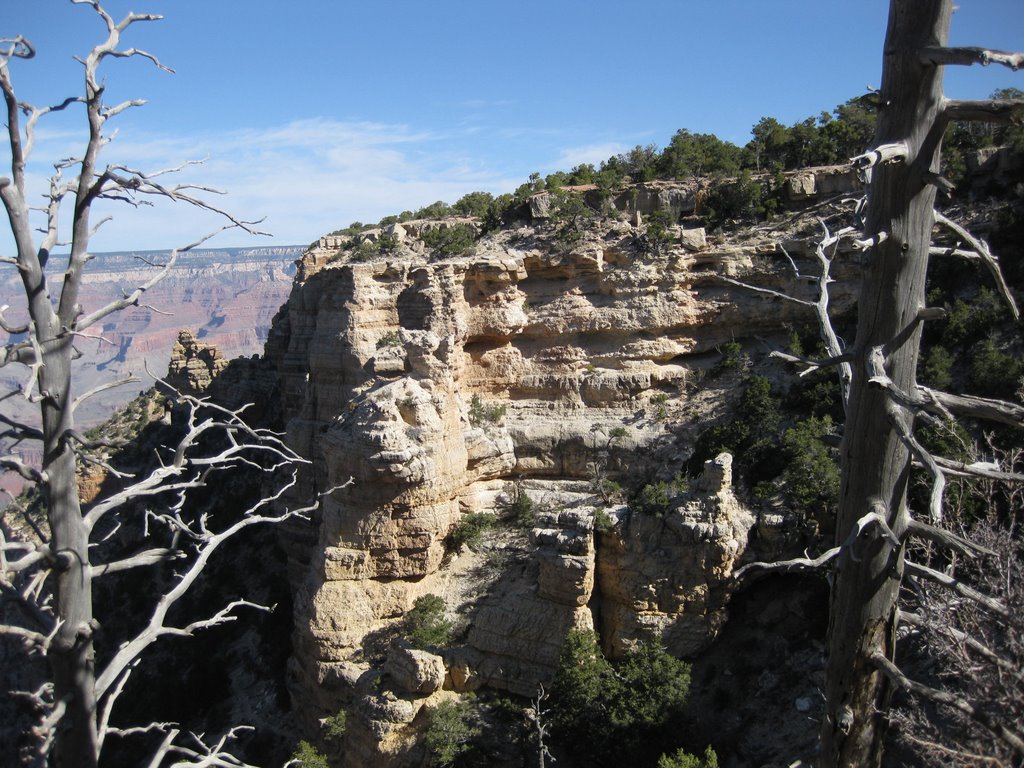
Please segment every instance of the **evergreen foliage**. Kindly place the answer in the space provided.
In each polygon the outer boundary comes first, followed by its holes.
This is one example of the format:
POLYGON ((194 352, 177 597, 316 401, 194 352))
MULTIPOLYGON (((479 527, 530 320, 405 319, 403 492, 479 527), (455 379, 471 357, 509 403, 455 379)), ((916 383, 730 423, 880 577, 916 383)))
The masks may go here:
POLYGON ((770 382, 765 376, 753 375, 749 380, 736 406, 735 417, 727 423, 712 427, 700 434, 696 442, 693 455, 688 466, 690 473, 697 474, 703 469, 703 462, 726 450, 735 457, 738 468, 746 474, 751 484, 775 477, 781 470, 781 457, 778 446, 781 417, 778 398, 773 395, 770 382))
POLYGON ((431 711, 430 722, 425 735, 425 740, 430 757, 432 766, 452 766, 459 757, 471 749, 471 741, 482 732, 470 722, 472 713, 470 703, 464 699, 444 701, 431 711))
POLYGON ((330 768, 326 756, 319 752, 312 744, 305 740, 301 740, 291 757, 291 761, 297 761, 297 768, 330 768))
POLYGON ((554 738, 560 747, 573 754, 578 765, 610 766, 651 764, 658 755, 678 744, 677 734, 672 732, 671 725, 680 714, 690 686, 690 669, 688 664, 671 656, 657 642, 645 643, 613 665, 602 655, 594 632, 574 630, 567 635, 551 692, 551 714, 554 738))
POLYGON ((456 551, 464 545, 475 551, 482 541, 483 535, 493 527, 495 520, 494 516, 486 513, 470 513, 463 516, 450 533, 448 539, 451 549, 456 551))
POLYGON ((528 495, 521 490, 517 489, 514 500, 508 506, 506 510, 506 521, 517 527, 529 527, 533 525, 536 519, 536 512, 534 503, 528 495))
POLYGON ((684 750, 680 749, 670 755, 666 754, 659 757, 656 768, 718 768, 718 762, 717 755, 709 745, 701 757, 688 753, 684 750))
POLYGON ((507 408, 503 404, 485 405, 479 395, 474 394, 471 398, 470 406, 468 416, 472 425, 477 426, 484 426, 487 424, 499 424, 504 417, 507 408))
POLYGON ((629 501, 629 507, 631 511, 641 514, 651 515, 655 517, 662 518, 672 511, 674 499, 689 489, 688 481, 681 475, 677 474, 671 482, 660 481, 643 485, 629 501))
POLYGON ((458 224, 448 227, 439 227, 425 230, 421 236, 424 243, 442 257, 448 257, 472 254, 476 238, 476 232, 473 226, 466 224, 458 224))
POLYGON ((827 415, 821 418, 811 417, 799 422, 784 433, 782 443, 788 462, 782 476, 784 494, 792 509, 823 520, 835 511, 839 493, 839 468, 822 438, 835 432, 831 418, 827 415))
POLYGON ((451 642, 452 632, 452 623, 445 618, 446 605, 442 597, 434 594, 428 594, 417 598, 412 609, 404 617, 404 636, 413 648, 429 649, 447 646, 451 642))
POLYGON ((489 193, 481 191, 475 191, 465 195, 457 201, 452 207, 452 212, 464 216, 474 216, 482 219, 486 217, 494 204, 495 200, 494 196, 489 193))

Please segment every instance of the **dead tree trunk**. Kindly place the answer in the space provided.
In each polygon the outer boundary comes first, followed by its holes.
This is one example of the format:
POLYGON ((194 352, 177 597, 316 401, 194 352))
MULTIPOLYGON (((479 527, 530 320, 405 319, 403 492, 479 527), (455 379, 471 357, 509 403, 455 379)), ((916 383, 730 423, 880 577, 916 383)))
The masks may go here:
POLYGON ((23 386, 0 393, 0 403, 20 394, 39 407, 38 417, 22 421, 0 412, 0 436, 42 444, 42 459, 37 468, 15 454, 0 457, 0 470, 13 470, 39 487, 48 519, 48 532, 37 529, 34 539, 0 525, 0 596, 23 608, 10 623, 0 622, 0 634, 21 639, 28 653, 46 656, 51 677, 37 692, 23 692, 39 709, 37 763, 62 768, 96 768, 107 736, 127 738, 143 733, 165 735, 150 764, 156 766, 169 754, 179 759, 174 765, 243 766, 225 747, 241 731, 236 727, 210 745, 201 734, 184 734, 165 722, 125 728, 110 719, 113 707, 144 650, 164 636, 184 636, 234 620, 238 608, 267 608, 237 599, 211 616, 182 625, 168 620, 216 551, 233 536, 250 525, 280 522, 316 507, 267 514, 287 486, 260 499, 231 524, 208 527, 209 515, 184 513, 189 490, 208 486, 216 472, 238 466, 263 466, 268 474, 292 472, 305 461, 283 444, 275 433, 249 426, 240 416, 242 409, 229 410, 176 392, 184 436, 161 452, 157 467, 139 476, 117 471, 99 455, 80 452, 113 445, 87 439, 74 430, 76 405, 107 386, 75 394, 71 367, 77 337, 97 338, 90 329, 121 310, 134 305, 172 268, 179 253, 199 246, 213 234, 177 250, 151 279, 106 305, 87 313, 80 303, 93 225, 89 215, 96 200, 113 200, 138 205, 150 197, 180 202, 223 216, 227 224, 257 235, 255 228, 195 195, 213 190, 164 181, 176 168, 149 174, 120 165, 99 166, 99 154, 112 137, 103 135, 106 121, 144 102, 135 100, 107 106, 99 67, 105 58, 143 58, 166 70, 152 54, 135 48, 120 48, 121 34, 136 22, 157 20, 159 16, 130 13, 117 23, 96 0, 73 0, 90 7, 106 26, 108 36, 84 58, 85 92, 51 107, 37 107, 17 99, 10 64, 34 57, 34 47, 22 37, 0 39, 0 89, 5 107, 6 144, 10 147, 10 175, 0 175, 0 196, 16 245, 17 256, 0 256, 0 264, 18 269, 24 289, 24 306, 17 307, 18 322, 7 322, 0 307, 0 327, 11 336, 0 349, 0 368, 17 364, 29 369, 23 386), (142 630, 114 651, 98 670, 94 650, 93 581, 105 575, 179 560, 173 585, 155 597, 153 612, 142 630), (57 162, 49 183, 42 241, 37 245, 30 215, 27 163, 39 118, 81 104, 89 126, 83 155, 57 162), (160 496, 164 499, 144 510, 146 532, 166 531, 170 547, 155 547, 121 558, 90 545, 114 535, 124 505, 160 496), (122 489, 81 509, 75 471, 83 457, 125 482, 122 489), (58 244, 58 215, 63 203, 73 201, 70 253, 59 266, 51 253, 58 244), (215 449, 204 446, 205 435, 221 435, 215 449), (64 181, 64 172, 78 173, 73 181, 64 181))
MULTIPOLYGON (((903 438, 911 429, 912 415, 894 407, 886 391, 869 382, 879 361, 890 380, 903 391, 913 391, 921 327, 918 314, 925 307, 925 286, 936 189, 931 180, 937 177, 943 122, 942 68, 922 59, 922 51, 946 45, 951 11, 951 0, 893 0, 890 8, 874 151, 861 162, 870 175, 866 236, 888 235, 868 252, 859 303, 851 389, 841 457, 843 472, 836 542, 846 541, 864 514, 879 512, 899 540, 904 540, 909 521, 906 494, 912 456, 903 438)), ((831 601, 826 693, 820 762, 822 766, 878 766, 882 758, 883 716, 890 693, 889 683, 872 659, 877 653, 892 659, 898 593, 903 565, 901 552, 888 537, 862 537, 857 546, 844 548, 837 563, 831 601)))

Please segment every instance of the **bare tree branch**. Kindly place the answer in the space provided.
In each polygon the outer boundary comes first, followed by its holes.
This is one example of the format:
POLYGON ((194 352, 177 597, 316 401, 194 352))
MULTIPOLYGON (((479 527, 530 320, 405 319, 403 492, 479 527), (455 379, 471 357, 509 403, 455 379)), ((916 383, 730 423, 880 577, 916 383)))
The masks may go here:
POLYGON ((92 576, 96 577, 124 571, 139 567, 150 566, 161 563, 186 558, 186 554, 178 549, 157 548, 138 553, 128 558, 91 567, 92 576))
POLYGON ((932 389, 918 384, 915 388, 915 394, 907 397, 907 401, 919 407, 941 415, 952 414, 1020 427, 1024 426, 1024 407, 1015 403, 968 395, 954 394, 932 389))
POLYGON ((921 684, 905 676, 895 664, 880 654, 876 654, 872 656, 873 663, 894 683, 904 689, 931 701, 953 707, 982 725, 1008 744, 1019 753, 1024 755, 1024 737, 1005 724, 994 719, 980 706, 944 691, 921 684))
POLYGON ((20 457, 12 455, 0 456, 0 467, 15 472, 26 480, 35 483, 41 483, 45 482, 46 477, 44 473, 28 464, 23 461, 20 457))
POLYGON ((814 558, 805 557, 773 562, 760 562, 748 563, 733 573, 734 580, 748 580, 774 573, 799 573, 816 570, 827 564, 840 554, 842 547, 833 547, 814 558))
POLYGON ((96 698, 101 698, 110 686, 145 649, 161 637, 168 635, 190 635, 201 629, 234 620, 233 609, 243 606, 263 608, 247 601, 235 601, 209 619, 193 622, 184 627, 172 627, 165 624, 169 611, 188 591, 205 568, 210 558, 221 545, 247 526, 263 523, 278 523, 315 509, 318 501, 309 507, 285 512, 276 516, 257 514, 259 509, 277 499, 295 483, 294 475, 290 482, 281 486, 272 496, 261 499, 239 520, 220 533, 201 536, 202 544, 195 559, 190 563, 173 588, 161 596, 145 629, 134 638, 122 646, 96 678, 96 698))
POLYGON ((995 481, 1007 483, 1024 483, 1024 474, 1003 471, 984 462, 973 462, 969 464, 941 457, 933 456, 934 461, 949 475, 995 481))
POLYGON ((976 64, 987 66, 993 63, 1005 66, 1015 71, 1024 65, 1024 53, 1017 53, 993 50, 977 47, 930 47, 921 51, 921 58, 923 62, 939 65, 961 65, 968 66, 976 64))
POLYGON ((958 642, 963 644, 1010 674, 1020 679, 1024 678, 1024 671, 1018 667, 1012 662, 1000 656, 973 636, 958 630, 947 624, 938 625, 915 613, 900 610, 898 615, 899 621, 930 630, 945 633, 958 642))
POLYGON ((142 380, 130 373, 127 377, 119 380, 102 384, 95 387, 75 398, 72 402, 72 410, 76 409, 87 399, 100 393, 111 389, 129 384, 139 383, 142 380))
POLYGON ((934 212, 936 223, 946 227, 951 230, 975 251, 985 264, 992 276, 1000 293, 1012 311, 1015 320, 1020 320, 1020 313, 1012 293, 1003 276, 997 259, 991 252, 987 244, 982 240, 973 236, 965 229, 939 212, 934 212))
POLYGON ((943 100, 942 115, 943 120, 947 122, 959 121, 972 122, 1005 123, 1012 120, 1021 113, 1024 102, 1017 100, 947 100, 943 100))
POLYGON ((1009 610, 1003 602, 987 596, 968 586, 955 577, 940 572, 923 565, 906 560, 905 565, 908 574, 929 580, 951 589, 960 595, 1003 617, 1009 616, 1009 610))
POLYGON ((850 159, 851 164, 860 171, 865 171, 878 165, 906 160, 909 153, 909 149, 905 141, 880 145, 862 154, 850 159))
POLYGON ((202 735, 191 733, 185 734, 191 745, 183 745, 174 743, 183 734, 177 729, 170 730, 149 763, 149 768, 160 768, 165 757, 173 755, 179 758, 172 764, 174 768, 258 768, 238 759, 226 751, 228 744, 237 738, 239 733, 252 729, 245 727, 235 727, 221 737, 211 746, 204 743, 202 735))
POLYGON ((908 523, 908 533, 912 536, 925 539, 958 552, 969 558, 974 558, 979 555, 994 556, 994 551, 967 539, 958 536, 947 530, 911 518, 908 523))

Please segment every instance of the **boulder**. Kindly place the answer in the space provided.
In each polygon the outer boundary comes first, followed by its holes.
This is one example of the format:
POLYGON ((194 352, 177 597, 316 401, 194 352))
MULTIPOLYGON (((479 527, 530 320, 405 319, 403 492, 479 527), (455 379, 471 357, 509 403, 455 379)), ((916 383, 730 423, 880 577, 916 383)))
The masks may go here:
POLYGON ((390 649, 383 672, 390 676, 395 687, 400 690, 412 694, 427 695, 441 689, 445 681, 445 667, 443 659, 439 656, 426 651, 395 645, 390 649))

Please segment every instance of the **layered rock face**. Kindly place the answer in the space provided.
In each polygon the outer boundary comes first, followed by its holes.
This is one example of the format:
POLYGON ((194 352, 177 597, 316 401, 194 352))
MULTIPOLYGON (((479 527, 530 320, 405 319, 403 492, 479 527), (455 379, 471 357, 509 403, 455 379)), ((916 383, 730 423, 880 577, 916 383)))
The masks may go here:
MULTIPOLYGON (((672 244, 644 250, 641 223, 633 223, 607 217, 568 244, 554 224, 506 230, 479 239, 473 254, 439 259, 406 227, 395 227, 400 244, 388 257, 350 264, 334 239, 326 237, 303 257, 297 281, 269 336, 266 356, 278 369, 289 443, 312 461, 299 502, 324 492, 321 519, 290 528, 286 540, 295 595, 295 648, 290 683, 298 718, 310 733, 318 720, 344 706, 357 713, 345 750, 350 762, 374 754, 375 764, 403 764, 423 708, 445 696, 486 685, 529 696, 552 677, 567 630, 593 627, 611 655, 659 635, 674 654, 693 654, 709 643, 725 620, 733 566, 743 557, 755 518, 732 494, 728 455, 711 464, 700 487, 679 495, 657 515, 637 514, 605 490, 611 480, 630 486, 680 470, 700 421, 714 415, 690 398, 696 384, 718 361, 717 345, 807 322, 804 308, 732 286, 721 277, 740 277, 763 286, 778 286, 791 258, 809 250, 789 232, 766 232, 746 243, 719 242, 699 231, 676 228, 672 244), (460 631, 456 644, 442 652, 445 682, 437 691, 437 662, 405 656, 382 663, 381 640, 391 637, 418 596, 442 595, 460 631), (481 552, 445 547, 449 534, 477 514, 503 516, 519 496, 528 498, 533 517, 516 530, 501 529, 481 552)), ((833 302, 850 300, 839 286, 833 302)))

